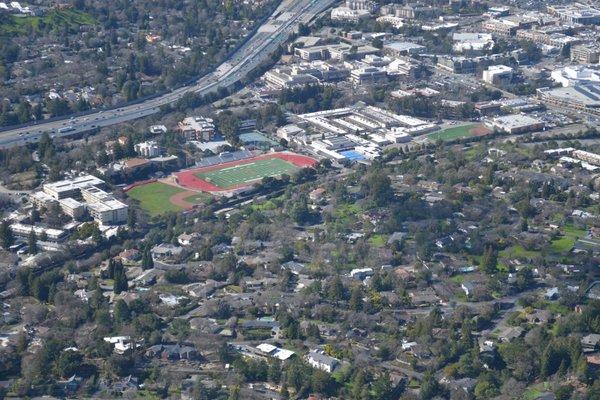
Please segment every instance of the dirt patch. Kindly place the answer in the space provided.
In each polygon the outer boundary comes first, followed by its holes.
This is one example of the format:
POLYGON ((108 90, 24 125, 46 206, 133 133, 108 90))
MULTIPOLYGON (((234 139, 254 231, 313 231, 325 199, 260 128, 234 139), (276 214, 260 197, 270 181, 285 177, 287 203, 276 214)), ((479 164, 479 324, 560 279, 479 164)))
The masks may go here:
POLYGON ((471 129, 470 132, 472 136, 484 136, 492 132, 491 131, 489 128, 488 128, 482 125, 480 125, 471 129))

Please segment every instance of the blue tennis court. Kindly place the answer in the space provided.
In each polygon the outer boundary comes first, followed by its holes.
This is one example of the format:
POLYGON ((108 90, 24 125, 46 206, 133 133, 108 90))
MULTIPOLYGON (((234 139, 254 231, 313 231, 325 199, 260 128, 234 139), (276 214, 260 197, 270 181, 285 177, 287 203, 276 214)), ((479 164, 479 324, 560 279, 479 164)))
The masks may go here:
POLYGON ((360 161, 365 160, 365 157, 359 153, 353 150, 346 150, 348 151, 343 151, 339 153, 348 159, 348 160, 353 161, 360 161))

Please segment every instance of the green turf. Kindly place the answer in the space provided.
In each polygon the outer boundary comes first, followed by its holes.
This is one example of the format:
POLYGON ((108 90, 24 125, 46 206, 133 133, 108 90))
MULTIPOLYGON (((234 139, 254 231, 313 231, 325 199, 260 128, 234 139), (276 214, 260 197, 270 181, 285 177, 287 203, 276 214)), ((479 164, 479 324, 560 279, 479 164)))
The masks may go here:
POLYGON ((38 32, 46 29, 50 30, 62 28, 66 28, 73 32, 77 31, 81 25, 94 25, 96 20, 87 13, 72 9, 65 9, 63 10, 52 10, 43 16, 33 16, 19 17, 10 15, 0 26, 0 35, 7 35, 11 36, 18 35, 25 35, 31 32, 38 32))
POLYGON ((290 173, 295 171, 299 168, 288 162, 278 158, 258 160, 249 163, 241 164, 207 172, 201 172, 194 175, 221 188, 225 189, 259 180, 265 177, 281 175, 285 173, 290 173))
POLYGON ((185 190, 159 182, 154 182, 148 184, 139 186, 132 189, 127 192, 127 195, 132 198, 139 201, 141 207, 145 210, 152 216, 156 216, 168 212, 178 212, 182 208, 169 202, 170 197, 178 193, 184 192, 185 190))
POLYGON ((450 128, 437 132, 432 133, 428 135, 428 139, 435 141, 440 140, 445 141, 449 141, 465 137, 473 136, 470 131, 478 125, 474 124, 467 124, 469 125, 464 125, 450 128))

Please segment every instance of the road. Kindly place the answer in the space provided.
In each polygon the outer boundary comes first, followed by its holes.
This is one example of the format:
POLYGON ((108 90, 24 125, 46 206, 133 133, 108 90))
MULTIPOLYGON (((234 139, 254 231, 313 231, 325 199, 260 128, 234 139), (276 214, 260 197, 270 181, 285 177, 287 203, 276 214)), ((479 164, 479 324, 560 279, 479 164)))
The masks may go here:
POLYGON ((280 45, 284 44, 301 23, 306 24, 333 4, 336 0, 284 0, 276 10, 246 43, 242 46, 213 72, 201 77, 196 83, 176 89, 163 95, 142 102, 108 110, 102 110, 85 115, 39 123, 0 132, 0 149, 38 141, 43 133, 48 133, 53 137, 64 137, 145 117, 159 112, 161 106, 174 103, 189 92, 205 95, 216 92, 221 88, 231 88, 275 52, 280 45))

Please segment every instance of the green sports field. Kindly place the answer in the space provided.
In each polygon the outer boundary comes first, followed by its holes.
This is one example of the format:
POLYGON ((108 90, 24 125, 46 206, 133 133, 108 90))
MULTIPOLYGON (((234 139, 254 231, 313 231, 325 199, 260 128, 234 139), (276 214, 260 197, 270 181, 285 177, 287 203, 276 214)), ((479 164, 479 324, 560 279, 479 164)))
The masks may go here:
POLYGON ((223 189, 231 188, 264 178, 270 176, 277 176, 288 173, 288 174, 298 170, 298 167, 288 162, 278 158, 256 160, 252 162, 219 169, 211 171, 197 173, 195 176, 223 189))
POLYGON ((174 195, 180 193, 185 192, 185 190, 159 182, 155 182, 144 185, 138 186, 128 191, 127 195, 132 198, 139 201, 141 207, 147 211, 150 215, 154 216, 162 214, 166 212, 177 212, 182 210, 181 207, 170 202, 170 198, 174 195))
POLYGON ((441 140, 444 141, 450 141, 462 138, 480 135, 485 134, 489 132, 489 130, 481 125, 477 124, 468 124, 466 125, 458 126, 450 128, 437 132, 432 133, 428 135, 428 138, 433 141, 441 140))

